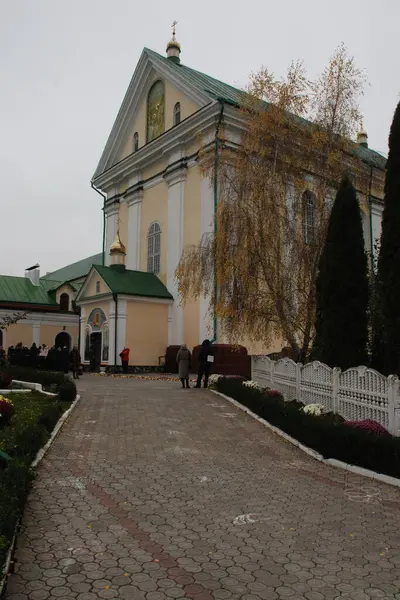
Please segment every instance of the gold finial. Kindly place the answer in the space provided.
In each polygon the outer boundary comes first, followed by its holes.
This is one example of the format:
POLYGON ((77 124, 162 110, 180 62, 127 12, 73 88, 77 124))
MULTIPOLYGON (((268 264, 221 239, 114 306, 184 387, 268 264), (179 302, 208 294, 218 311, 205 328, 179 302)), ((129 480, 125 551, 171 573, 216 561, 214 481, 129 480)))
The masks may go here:
POLYGON ((121 253, 125 255, 126 251, 125 247, 120 238, 120 227, 121 221, 119 216, 118 215, 117 224, 117 230, 116 237, 110 248, 110 253, 121 253))
POLYGON ((175 63, 180 63, 179 57, 181 50, 179 42, 176 39, 176 26, 178 22, 175 19, 171 25, 172 29, 172 37, 167 46, 167 57, 173 59, 175 63))
POLYGON ((179 23, 175 20, 174 20, 171 26, 172 28, 172 35, 173 39, 175 39, 176 31, 176 25, 179 23))

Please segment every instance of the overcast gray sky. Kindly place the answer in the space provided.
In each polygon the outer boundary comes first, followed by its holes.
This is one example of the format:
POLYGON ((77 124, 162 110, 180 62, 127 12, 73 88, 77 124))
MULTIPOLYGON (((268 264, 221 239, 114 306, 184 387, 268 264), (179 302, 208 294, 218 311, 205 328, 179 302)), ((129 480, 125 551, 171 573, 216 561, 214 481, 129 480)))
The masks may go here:
POLYGON ((399 97, 400 56, 398 46, 400 27, 400 0, 287 0, 283 2, 268 0, 248 0, 244 2, 205 0, 193 3, 186 0, 141 2, 133 0, 0 0, 0 169, 1 183, 0 274, 22 275, 25 268, 39 261, 42 274, 102 250, 102 199, 90 189, 90 180, 98 161, 142 49, 145 45, 163 54, 171 33, 170 23, 178 20, 177 37, 182 47, 182 62, 242 88, 247 82, 249 73, 264 65, 281 75, 292 59, 303 58, 310 74, 314 75, 321 70, 338 44, 344 42, 360 67, 365 69, 370 83, 362 102, 371 147, 386 152, 389 126, 399 97))

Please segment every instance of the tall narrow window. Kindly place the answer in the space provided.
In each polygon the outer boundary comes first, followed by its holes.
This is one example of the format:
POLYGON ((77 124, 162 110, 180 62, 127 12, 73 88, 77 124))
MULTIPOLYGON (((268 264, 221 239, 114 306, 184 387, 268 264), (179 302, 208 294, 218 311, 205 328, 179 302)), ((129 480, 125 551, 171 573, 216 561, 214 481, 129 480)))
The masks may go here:
POLYGON ((69 311, 69 295, 66 293, 62 293, 60 297, 60 310, 63 311, 69 311))
POLYGON ((174 107, 173 123, 174 125, 178 125, 180 123, 181 119, 181 107, 179 102, 177 102, 174 107))
POLYGON ((302 210, 303 232, 304 239, 305 243, 309 244, 313 244, 315 242, 316 234, 316 199, 314 194, 310 191, 306 191, 303 195, 302 200, 302 210))
POLYGON ((96 281, 96 294, 99 294, 100 292, 100 281, 96 281))
POLYGON ((161 231, 159 223, 154 223, 150 225, 148 232, 148 252, 147 267, 147 271, 157 274, 160 272, 160 259, 161 237, 161 231))
POLYGON ((134 152, 138 151, 139 147, 139 139, 138 132, 135 132, 133 138, 133 150, 134 152))

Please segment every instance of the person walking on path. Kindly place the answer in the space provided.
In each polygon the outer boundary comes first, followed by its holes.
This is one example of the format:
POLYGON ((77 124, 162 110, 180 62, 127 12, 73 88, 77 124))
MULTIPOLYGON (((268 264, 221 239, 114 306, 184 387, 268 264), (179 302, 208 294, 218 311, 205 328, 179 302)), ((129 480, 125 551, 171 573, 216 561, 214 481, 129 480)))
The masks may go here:
POLYGON ((81 362, 81 358, 80 353, 76 344, 70 354, 70 358, 71 368, 73 374, 73 378, 75 379, 79 379, 79 373, 81 362))
POLYGON ((126 347, 125 346, 120 354, 122 365, 123 371, 124 373, 128 373, 129 358, 130 349, 126 347))
POLYGON ((186 345, 187 344, 183 344, 177 354, 176 360, 178 365, 179 377, 182 384, 182 388, 185 388, 185 383, 187 388, 189 388, 189 371, 191 364, 191 354, 186 345))
POLYGON ((200 389, 203 376, 204 376, 204 388, 208 388, 208 381, 210 373, 211 368, 214 361, 214 350, 212 344, 209 340, 204 340, 202 344, 198 358, 199 366, 198 373, 197 382, 195 387, 200 389))

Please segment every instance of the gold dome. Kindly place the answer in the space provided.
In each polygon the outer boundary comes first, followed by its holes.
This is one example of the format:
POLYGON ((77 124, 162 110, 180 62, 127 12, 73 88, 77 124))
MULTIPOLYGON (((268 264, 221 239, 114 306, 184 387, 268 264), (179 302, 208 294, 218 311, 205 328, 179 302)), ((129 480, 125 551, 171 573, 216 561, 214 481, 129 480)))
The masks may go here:
POLYGON ((168 43, 167 47, 167 51, 171 48, 176 48, 180 50, 181 50, 181 47, 179 43, 176 39, 174 34, 171 39, 168 43))
POLYGON ((113 254, 115 253, 126 254, 126 250, 125 247, 120 238, 119 232, 118 231, 115 239, 110 248, 110 253, 113 254))

